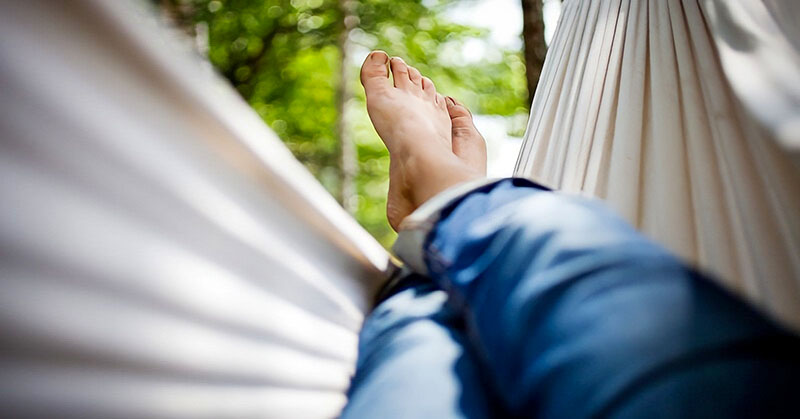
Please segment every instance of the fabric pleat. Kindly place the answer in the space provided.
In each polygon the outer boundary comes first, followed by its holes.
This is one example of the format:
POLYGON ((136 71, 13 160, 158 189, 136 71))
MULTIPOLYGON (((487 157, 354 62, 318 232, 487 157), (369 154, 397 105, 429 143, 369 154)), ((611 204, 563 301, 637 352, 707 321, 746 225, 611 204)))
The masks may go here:
MULTIPOLYGON (((716 275, 721 281, 788 323, 800 328, 800 174, 800 165, 793 162, 791 141, 779 136, 798 113, 791 103, 792 88, 784 89, 783 102, 776 100, 783 125, 759 117, 750 110, 754 101, 735 90, 720 57, 721 42, 729 42, 720 33, 729 29, 724 22, 709 23, 712 12, 719 16, 720 2, 695 0, 567 0, 534 98, 528 128, 514 173, 565 191, 601 198, 643 232, 695 265, 716 275)), ((786 48, 790 41, 779 45, 796 56, 781 62, 785 63, 800 57, 800 49, 786 48)), ((780 89, 782 78, 771 77, 772 89, 780 89)), ((758 98, 781 96, 762 92, 758 98)))
POLYGON ((719 0, 705 0, 701 3, 703 13, 710 28, 723 69, 732 88, 749 113, 757 119, 793 158, 795 164, 800 165, 800 85, 797 81, 800 67, 800 2, 792 0, 729 1, 719 0))
POLYGON ((147 3, 135 1, 0 1, 0 244, 0 416, 10 418, 131 418, 152 419, 335 418, 345 404, 357 356, 358 332, 375 293, 390 269, 388 253, 324 190, 240 96, 172 33, 157 23, 147 3))

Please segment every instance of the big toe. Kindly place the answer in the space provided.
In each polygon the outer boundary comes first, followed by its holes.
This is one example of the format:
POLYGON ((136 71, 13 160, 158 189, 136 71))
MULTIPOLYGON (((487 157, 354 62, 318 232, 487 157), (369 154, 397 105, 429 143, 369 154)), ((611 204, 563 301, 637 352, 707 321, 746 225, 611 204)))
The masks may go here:
POLYGON ((388 64, 389 60, 389 56, 384 51, 373 51, 368 55, 363 64, 361 70, 361 82, 368 94, 371 91, 390 87, 388 64))

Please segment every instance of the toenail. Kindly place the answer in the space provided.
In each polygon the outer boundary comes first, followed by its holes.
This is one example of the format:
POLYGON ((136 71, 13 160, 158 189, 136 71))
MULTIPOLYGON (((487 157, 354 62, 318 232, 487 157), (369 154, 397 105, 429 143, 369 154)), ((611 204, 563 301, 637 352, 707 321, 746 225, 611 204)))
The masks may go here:
POLYGON ((453 98, 449 96, 447 96, 446 99, 447 105, 453 107, 451 106, 455 106, 455 102, 453 98))
POLYGON ((373 52, 371 56, 371 59, 375 62, 379 62, 384 64, 389 61, 388 60, 388 56, 384 53, 378 52, 373 52))
POLYGON ((392 57, 392 60, 395 60, 401 62, 399 63, 404 63, 404 60, 402 58, 398 57, 392 57))

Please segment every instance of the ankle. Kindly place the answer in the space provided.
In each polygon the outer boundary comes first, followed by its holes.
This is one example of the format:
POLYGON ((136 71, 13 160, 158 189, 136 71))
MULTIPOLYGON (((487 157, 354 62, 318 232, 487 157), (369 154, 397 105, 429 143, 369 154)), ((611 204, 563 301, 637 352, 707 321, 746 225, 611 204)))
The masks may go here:
POLYGON ((479 173, 463 163, 453 155, 434 156, 430 155, 410 155, 403 161, 404 181, 408 199, 413 203, 415 209, 439 193, 451 187, 464 182, 485 177, 479 173))

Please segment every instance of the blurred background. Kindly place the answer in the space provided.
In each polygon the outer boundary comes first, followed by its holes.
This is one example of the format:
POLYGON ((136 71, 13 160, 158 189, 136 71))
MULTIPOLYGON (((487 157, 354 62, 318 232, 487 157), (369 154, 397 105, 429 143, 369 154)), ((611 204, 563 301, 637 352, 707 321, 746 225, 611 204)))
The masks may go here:
POLYGON ((235 88, 334 197, 382 244, 388 248, 396 237, 385 218, 385 202, 388 185, 389 155, 372 127, 365 109, 364 93, 358 81, 359 66, 370 50, 379 49, 403 58, 435 82, 438 91, 464 102, 474 113, 477 126, 487 140, 490 177, 511 175, 548 44, 553 35, 560 12, 561 0, 153 0, 164 19, 194 39, 195 47, 235 88))

